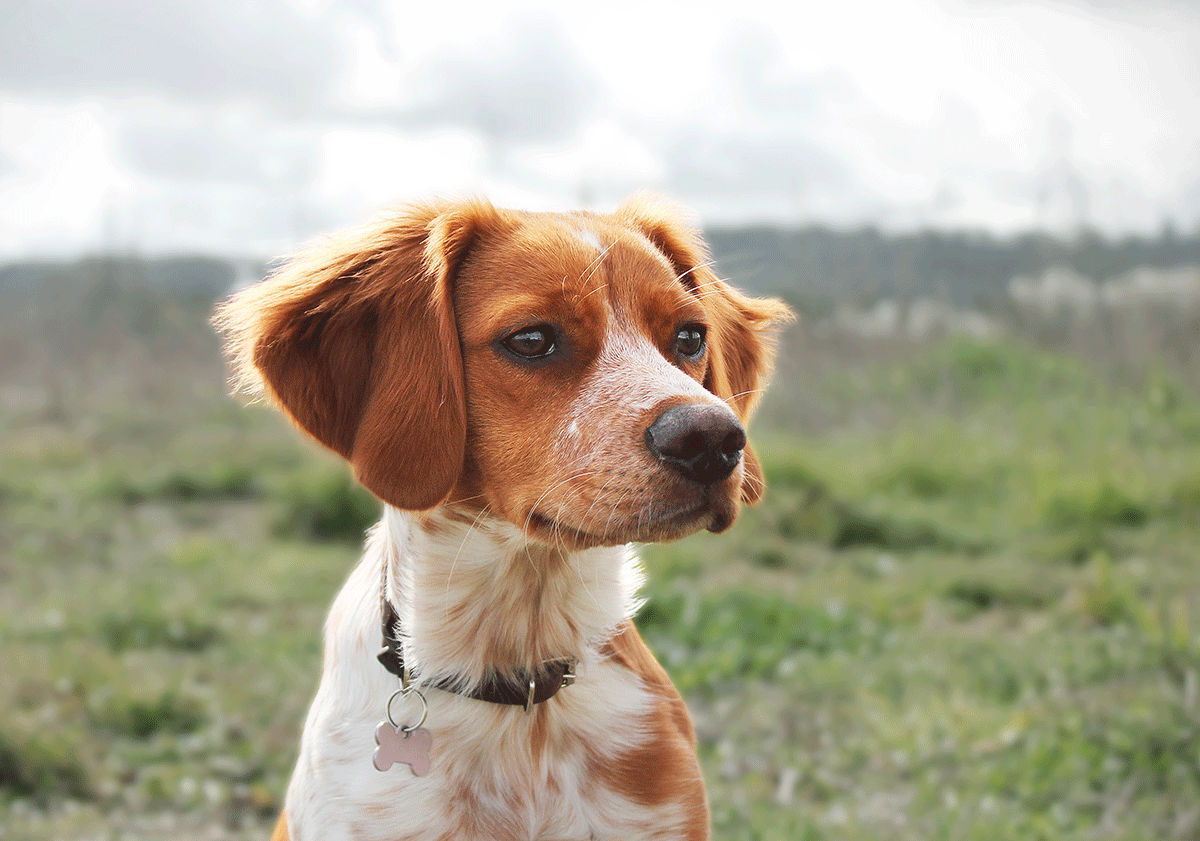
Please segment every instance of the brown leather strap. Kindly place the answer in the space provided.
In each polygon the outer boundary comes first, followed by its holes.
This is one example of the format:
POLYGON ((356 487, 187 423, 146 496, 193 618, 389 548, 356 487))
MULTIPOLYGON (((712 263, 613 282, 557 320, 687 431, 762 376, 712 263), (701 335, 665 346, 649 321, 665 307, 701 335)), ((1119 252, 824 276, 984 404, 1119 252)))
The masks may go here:
MULTIPOLYGON (((532 676, 525 670, 519 670, 510 676, 490 675, 472 692, 462 692, 451 683, 444 681, 425 685, 473 699, 500 704, 521 706, 528 710, 532 705, 542 703, 555 695, 561 689, 573 684, 575 679, 573 672, 574 660, 567 658, 544 662, 532 676)), ((397 635, 398 617, 390 601, 384 598, 382 628, 383 648, 376 657, 386 670, 404 680, 406 676, 401 644, 397 635)))

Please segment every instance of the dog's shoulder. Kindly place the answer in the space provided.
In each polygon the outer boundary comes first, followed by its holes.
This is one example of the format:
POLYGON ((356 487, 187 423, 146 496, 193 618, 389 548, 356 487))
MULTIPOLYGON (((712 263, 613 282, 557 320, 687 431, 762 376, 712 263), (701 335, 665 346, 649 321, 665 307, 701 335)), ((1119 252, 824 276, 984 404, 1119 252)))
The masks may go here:
POLYGON ((668 713, 675 729, 691 743, 695 742, 694 728, 685 704, 666 671, 653 654, 631 620, 620 626, 615 634, 600 647, 601 655, 623 666, 638 676, 646 687, 656 696, 660 710, 668 713))

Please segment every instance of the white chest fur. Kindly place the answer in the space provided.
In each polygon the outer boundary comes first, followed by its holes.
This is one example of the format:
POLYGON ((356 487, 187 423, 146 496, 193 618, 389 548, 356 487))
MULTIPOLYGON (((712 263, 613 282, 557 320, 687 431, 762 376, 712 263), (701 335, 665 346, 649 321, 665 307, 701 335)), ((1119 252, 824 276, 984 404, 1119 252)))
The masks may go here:
POLYGON ((499 522, 473 522, 449 511, 420 518, 390 508, 369 538, 365 555, 334 602, 325 631, 325 659, 320 687, 308 716, 286 806, 292 841, 456 839, 486 841, 675 838, 683 815, 676 804, 644 806, 598 783, 597 766, 615 762, 644 738, 653 698, 635 673, 599 654, 599 646, 634 612, 641 573, 635 557, 627 549, 600 549, 564 554, 525 544, 516 528, 499 522), (380 643, 380 583, 383 564, 388 564, 389 596, 398 609, 405 637, 405 658, 420 680, 457 675, 470 686, 493 664, 525 666, 550 657, 578 656, 578 682, 530 712, 426 689, 429 710, 425 726, 433 738, 430 773, 418 778, 403 764, 381 773, 373 767, 374 731, 398 682, 374 659, 380 643))

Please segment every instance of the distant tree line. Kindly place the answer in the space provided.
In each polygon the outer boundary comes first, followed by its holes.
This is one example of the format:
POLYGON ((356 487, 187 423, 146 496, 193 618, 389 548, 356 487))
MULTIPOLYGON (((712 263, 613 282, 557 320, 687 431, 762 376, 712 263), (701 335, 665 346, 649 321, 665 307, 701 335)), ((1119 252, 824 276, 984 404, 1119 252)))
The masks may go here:
MULTIPOLYGON (((1167 227, 1156 236, 1105 237, 1091 231, 1070 239, 1033 233, 1005 239, 978 232, 920 232, 894 235, 870 227, 846 232, 818 226, 799 228, 754 226, 710 229, 707 233, 720 275, 747 289, 781 295, 811 314, 827 313, 840 303, 867 303, 882 298, 935 298, 962 308, 990 310, 1004 305, 1010 280, 1017 275, 1038 276, 1051 266, 1067 266, 1098 282, 1142 266, 1162 268, 1200 264, 1200 232, 1182 235, 1167 227)), ((154 290, 206 307, 236 284, 262 276, 267 264, 209 256, 142 257, 135 255, 107 255, 67 261, 26 261, 0 266, 0 296, 27 300, 82 293, 96 302, 139 290, 154 290)))
POLYGON ((1003 304, 1010 280, 1017 275, 1038 276, 1050 267, 1066 265, 1096 281, 1106 280, 1140 266, 1163 268, 1200 264, 1200 232, 1182 236, 1169 227, 1156 236, 1108 238, 1091 231, 1070 239, 1034 233, 1004 239, 980 232, 921 232, 891 235, 870 227, 846 232, 817 226, 794 229, 762 226, 714 229, 706 232, 721 275, 746 288, 781 295, 809 311, 825 312, 846 301, 866 303, 881 298, 936 298, 963 308, 990 310, 1003 304))
POLYGON ((220 297, 235 283, 239 264, 233 260, 221 257, 186 255, 162 257, 144 257, 136 255, 91 255, 74 260, 41 260, 16 262, 0 266, 0 295, 35 298, 80 293, 100 298, 148 290, 166 291, 176 296, 208 304, 220 297))

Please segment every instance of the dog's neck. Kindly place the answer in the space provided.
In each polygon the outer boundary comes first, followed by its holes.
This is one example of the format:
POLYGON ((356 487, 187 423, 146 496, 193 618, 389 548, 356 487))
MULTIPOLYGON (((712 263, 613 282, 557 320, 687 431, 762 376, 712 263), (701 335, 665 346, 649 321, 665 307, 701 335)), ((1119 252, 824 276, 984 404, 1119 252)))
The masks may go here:
POLYGON ((577 551, 566 550, 528 539, 518 528, 505 521, 448 505, 427 513, 413 514, 388 507, 373 537, 387 567, 386 594, 399 616, 406 663, 419 681, 454 681, 461 689, 472 690, 490 673, 535 669, 544 660, 567 657, 578 658, 607 639, 639 606, 637 595, 643 576, 637 557, 629 547, 607 547, 577 551))

